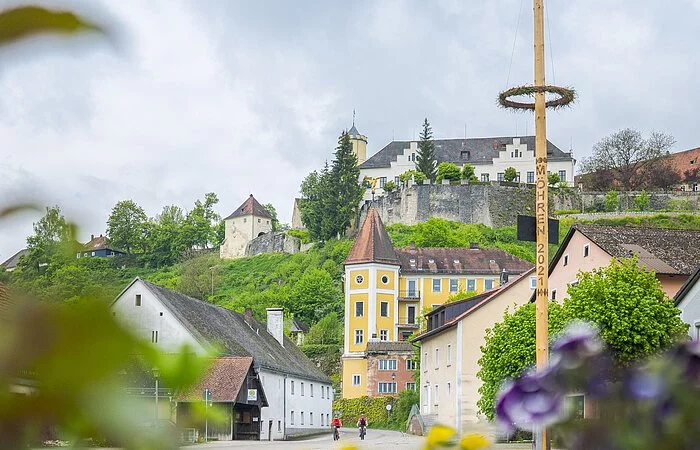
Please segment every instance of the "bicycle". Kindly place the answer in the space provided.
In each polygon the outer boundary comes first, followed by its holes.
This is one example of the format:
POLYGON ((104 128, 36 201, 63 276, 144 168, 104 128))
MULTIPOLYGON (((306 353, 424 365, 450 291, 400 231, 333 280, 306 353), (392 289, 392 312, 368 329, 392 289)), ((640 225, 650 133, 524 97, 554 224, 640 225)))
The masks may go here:
POLYGON ((366 433, 366 426, 360 426, 359 428, 360 432, 359 436, 361 440, 364 440, 366 433))
POLYGON ((334 441, 336 441, 340 439, 340 432, 339 434, 340 427, 338 426, 333 426, 334 430, 333 435, 334 441))

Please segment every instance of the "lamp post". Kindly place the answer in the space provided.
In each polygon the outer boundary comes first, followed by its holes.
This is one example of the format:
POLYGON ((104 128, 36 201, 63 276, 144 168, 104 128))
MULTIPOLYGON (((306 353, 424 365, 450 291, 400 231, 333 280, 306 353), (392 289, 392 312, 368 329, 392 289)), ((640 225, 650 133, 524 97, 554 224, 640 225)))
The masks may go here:
POLYGON ((213 267, 210 267, 210 283, 211 293, 211 297, 213 297, 214 292, 213 273, 215 266, 211 266, 213 267))
POLYGON ((153 374, 155 379, 155 426, 157 427, 159 411, 158 412, 159 400, 158 391, 159 385, 158 387, 159 379, 159 369, 157 368, 153 368, 152 371, 153 374))

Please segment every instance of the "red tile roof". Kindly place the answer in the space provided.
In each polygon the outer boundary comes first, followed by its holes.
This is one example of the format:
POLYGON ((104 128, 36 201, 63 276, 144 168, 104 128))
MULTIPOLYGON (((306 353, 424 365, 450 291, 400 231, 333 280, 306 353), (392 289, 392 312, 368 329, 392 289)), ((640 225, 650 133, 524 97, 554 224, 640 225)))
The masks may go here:
POLYGON ((253 196, 254 195, 250 194, 249 198, 231 214, 223 220, 225 220, 248 215, 252 215, 265 218, 272 219, 271 215, 267 211, 253 196))
POLYGON ((211 400, 214 402, 235 402, 240 390, 245 384, 246 378, 253 361, 253 357, 224 357, 215 359, 206 376, 204 376, 200 383, 185 393, 178 396, 178 401, 198 401, 203 399, 203 392, 205 388, 211 390, 211 400))
POLYGON ((520 259, 500 249, 494 248, 421 248, 412 247, 395 250, 400 262, 402 273, 439 273, 498 274, 504 269, 511 274, 523 273, 533 267, 532 263, 520 259))
POLYGON ((395 252, 389 236, 384 227, 380 217, 375 208, 370 207, 367 216, 356 237, 353 246, 348 255, 345 264, 381 263, 394 265, 398 265, 399 261, 395 252))
POLYGON ((664 157, 664 161, 680 175, 682 180, 685 180, 684 172, 695 168, 700 167, 700 147, 697 148, 670 154, 664 157))

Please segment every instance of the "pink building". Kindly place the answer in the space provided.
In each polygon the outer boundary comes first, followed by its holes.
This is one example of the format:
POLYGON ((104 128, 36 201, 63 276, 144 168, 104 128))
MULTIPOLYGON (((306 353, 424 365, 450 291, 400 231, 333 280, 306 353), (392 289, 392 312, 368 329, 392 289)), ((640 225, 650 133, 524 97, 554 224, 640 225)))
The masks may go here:
POLYGON ((672 298, 700 263, 700 230, 665 229, 637 227, 620 227, 589 225, 573 225, 550 264, 549 271, 549 297, 560 302, 567 297, 568 286, 577 283, 578 272, 586 272, 609 265, 613 258, 629 258, 637 254, 639 264, 654 272, 668 296, 672 298))

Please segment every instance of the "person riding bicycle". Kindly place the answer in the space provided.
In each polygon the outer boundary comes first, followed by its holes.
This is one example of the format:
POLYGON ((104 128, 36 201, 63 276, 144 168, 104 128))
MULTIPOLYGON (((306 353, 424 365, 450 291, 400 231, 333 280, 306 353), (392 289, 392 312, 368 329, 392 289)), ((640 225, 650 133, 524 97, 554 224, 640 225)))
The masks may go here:
POLYGON ((335 415, 331 423, 331 428, 332 426, 334 436, 334 440, 338 440, 340 436, 339 434, 339 430, 342 426, 342 422, 339 418, 338 415, 335 415))
POLYGON ((359 435, 362 440, 364 439, 364 436, 366 432, 366 428, 368 424, 367 420, 364 413, 361 413, 361 414, 357 422, 357 426, 359 430, 359 435))

